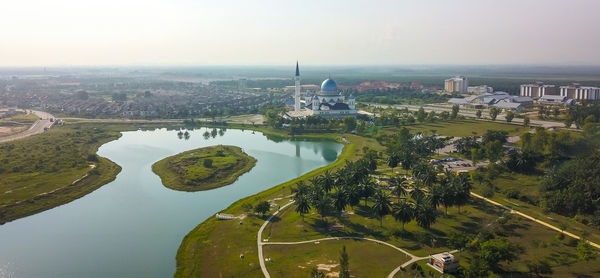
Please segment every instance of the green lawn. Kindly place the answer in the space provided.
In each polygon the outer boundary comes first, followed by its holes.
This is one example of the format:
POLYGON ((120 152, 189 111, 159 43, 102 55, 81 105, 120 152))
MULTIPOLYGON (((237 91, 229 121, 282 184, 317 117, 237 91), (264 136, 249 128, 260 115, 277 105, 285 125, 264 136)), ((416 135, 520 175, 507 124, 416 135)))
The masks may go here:
POLYGON ((279 214, 277 220, 266 227, 262 236, 270 241, 300 241, 316 239, 326 237, 343 236, 366 237, 382 240, 404 249, 418 256, 426 256, 430 254, 451 250, 444 241, 449 232, 465 232, 470 233, 478 230, 495 221, 501 214, 500 209, 478 200, 474 200, 471 204, 461 208, 460 215, 455 207, 448 209, 449 215, 438 217, 437 222, 428 230, 419 227, 414 220, 406 224, 404 233, 400 223, 394 221, 393 217, 389 216, 384 217, 382 227, 379 220, 375 218, 369 208, 361 205, 352 210, 348 208, 349 214, 333 216, 321 219, 313 209, 310 214, 305 216, 304 223, 299 215, 290 207, 279 214))
POLYGON ((310 273, 313 267, 321 267, 321 271, 326 274, 330 273, 334 274, 340 271, 339 259, 342 246, 346 246, 347 251, 349 258, 349 269, 352 276, 357 277, 386 277, 390 272, 403 263, 410 259, 408 256, 390 247, 373 242, 348 239, 336 240, 321 241, 317 244, 313 243, 309 243, 294 245, 265 245, 263 248, 265 258, 270 258, 271 261, 265 263, 271 277, 310 277, 310 273))
POLYGON ((29 114, 22 112, 18 112, 13 115, 9 117, 0 119, 0 124, 10 122, 16 122, 25 124, 29 124, 33 123, 40 118, 34 114, 30 113, 29 114))
MULTIPOLYGON (((482 136, 489 130, 500 130, 507 131, 511 135, 518 135, 525 132, 530 128, 511 124, 505 124, 496 122, 492 122, 475 120, 452 120, 450 121, 440 121, 432 123, 422 123, 406 126, 406 128, 410 129, 411 133, 422 132, 427 135, 431 135, 435 130, 435 133, 447 136, 461 137, 470 136, 482 136)), ((384 128, 384 130, 388 130, 388 128, 384 128)))
POLYGON ((152 169, 161 179, 163 184, 167 187, 175 190, 190 191, 196 191, 212 189, 233 183, 239 176, 248 171, 255 166, 256 160, 243 152, 240 147, 219 145, 196 149, 180 153, 163 159, 153 164, 152 169), (210 165, 205 164, 208 161, 210 165))
MULTIPOLYGON (((541 177, 534 175, 528 175, 512 173, 504 173, 491 183, 498 189, 490 199, 541 220, 557 227, 563 224, 567 225, 566 231, 579 235, 587 233, 590 240, 600 244, 600 233, 597 229, 585 225, 569 217, 564 216, 551 212, 546 212, 540 207, 536 205, 537 201, 541 199, 538 187, 541 177), (508 193, 517 191, 521 197, 517 198, 508 198, 508 193)), ((473 192, 483 194, 486 185, 481 185, 474 183, 473 192)))

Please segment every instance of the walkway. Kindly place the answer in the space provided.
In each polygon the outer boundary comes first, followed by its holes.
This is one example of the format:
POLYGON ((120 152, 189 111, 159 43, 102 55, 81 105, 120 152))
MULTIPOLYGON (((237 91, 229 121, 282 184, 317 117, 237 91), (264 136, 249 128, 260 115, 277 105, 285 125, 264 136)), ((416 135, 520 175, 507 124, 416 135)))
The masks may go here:
MULTIPOLYGON (((290 242, 262 242, 262 233, 265 228, 272 218, 280 212, 280 211, 294 203, 294 201, 290 201, 268 217, 259 230, 257 236, 258 257, 262 272, 265 278, 271 278, 266 267, 263 252, 263 245, 290 245, 310 243, 331 240, 349 239, 370 241, 390 247, 401 252, 411 259, 399 266, 391 272, 388 276, 388 278, 392 278, 395 274, 403 268, 415 262, 421 260, 429 258, 427 257, 418 257, 410 253, 405 250, 386 242, 374 239, 369 238, 357 237, 330 237, 311 240, 304 241, 290 242)), ((458 250, 454 250, 450 252, 453 253, 458 252, 458 250)))
MULTIPOLYGON (((571 237, 579 240, 581 238, 580 237, 576 235, 566 231, 564 231, 560 229, 559 228, 547 223, 528 215, 518 211, 487 198, 475 193, 471 192, 471 195, 478 198, 482 199, 492 204, 500 207, 507 210, 511 213, 516 214, 533 221, 538 223, 551 229, 555 230, 571 237)), ((587 240, 586 240, 590 245, 600 249, 600 245, 591 241, 587 240)))
POLYGON ((29 110, 34 114, 40 118, 33 123, 30 128, 22 132, 3 137, 0 138, 0 143, 8 142, 21 139, 33 135, 41 133, 52 126, 53 122, 51 119, 54 119, 54 116, 48 113, 34 110, 29 110))

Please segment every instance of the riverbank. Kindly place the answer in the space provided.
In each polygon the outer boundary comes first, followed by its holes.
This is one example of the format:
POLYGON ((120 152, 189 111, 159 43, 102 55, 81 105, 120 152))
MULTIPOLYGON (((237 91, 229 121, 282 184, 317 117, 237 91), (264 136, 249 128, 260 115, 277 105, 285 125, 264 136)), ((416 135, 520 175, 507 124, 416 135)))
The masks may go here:
POLYGON ((87 194, 114 180, 117 174, 121 171, 121 167, 108 159, 96 155, 98 148, 105 143, 118 139, 121 135, 121 131, 129 131, 141 128, 152 128, 163 127, 165 124, 128 124, 78 123, 54 127, 46 132, 19 140, 0 144, 0 211, 0 224, 38 213, 70 202, 87 194))
POLYGON ((231 184, 237 180, 239 176, 249 171, 256 165, 256 159, 244 153, 240 147, 219 145, 217 146, 206 147, 183 152, 163 159, 153 164, 152 169, 161 179, 163 185, 170 189, 182 191, 199 191, 212 189, 231 184))
MULTIPOLYGON (((291 189, 301 180, 305 181, 328 170, 332 170, 343 166, 346 161, 355 161, 362 156, 363 147, 380 147, 378 143, 373 139, 350 135, 345 136, 349 143, 345 145, 337 160, 331 164, 314 170, 306 174, 252 196, 244 198, 234 203, 222 212, 235 215, 243 215, 242 225, 237 221, 219 221, 212 217, 204 221, 187 234, 180 245, 176 258, 177 267, 175 277, 195 277, 199 276, 208 277, 234 276, 257 277, 262 274, 258 261, 256 242, 256 234, 264 220, 261 216, 248 216, 248 205, 255 205, 262 201, 271 200, 282 200, 287 202, 287 198, 291 193, 291 189), (244 258, 239 258, 242 253, 244 258)), ((312 134, 311 138, 331 139, 334 135, 330 134, 316 135, 312 134)))

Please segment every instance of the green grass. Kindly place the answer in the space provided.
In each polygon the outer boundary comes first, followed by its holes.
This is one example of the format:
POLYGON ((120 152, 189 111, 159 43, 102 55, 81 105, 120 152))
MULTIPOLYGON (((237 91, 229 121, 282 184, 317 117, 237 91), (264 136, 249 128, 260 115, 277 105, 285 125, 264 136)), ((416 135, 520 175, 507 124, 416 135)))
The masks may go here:
POLYGON ((340 271, 339 259, 342 246, 346 246, 349 259, 349 269, 352 276, 357 277, 385 277, 394 269, 399 265, 409 260, 408 256, 390 247, 373 242, 348 239, 342 240, 334 240, 322 241, 317 244, 313 243, 309 243, 294 245, 265 245, 263 248, 265 258, 270 258, 271 262, 266 262, 266 266, 269 272, 272 277, 310 277, 310 273, 313 267, 332 267, 328 270, 322 268, 321 271, 326 274, 330 273, 333 274, 340 271))
MULTIPOLYGON (((490 199, 541 220, 557 227, 563 223, 568 226, 566 230, 577 235, 581 235, 585 233, 589 234, 587 239, 600 244, 600 232, 596 229, 576 221, 572 218, 560 215, 556 213, 545 211, 536 204, 541 198, 538 187, 540 182, 541 177, 534 175, 528 175, 512 173, 504 173, 492 182, 497 190, 490 199), (511 191, 516 190, 519 192, 520 198, 510 198, 506 195, 511 191)), ((474 182, 473 193, 483 194, 486 184, 480 185, 474 182)))
POLYGON ((25 124, 29 124, 33 123, 40 118, 34 114, 30 113, 29 114, 22 112, 18 112, 13 115, 9 117, 0 119, 0 124, 10 122, 16 122, 25 124))
POLYGON ((275 242, 286 241, 300 241, 316 239, 325 237, 346 236, 374 238, 387 242, 404 249, 418 256, 425 256, 430 254, 451 250, 444 241, 448 234, 452 232, 471 232, 482 228, 486 225, 494 222, 502 214, 499 209, 479 200, 473 200, 471 204, 461 208, 460 215, 455 207, 449 208, 447 217, 440 216, 430 229, 426 230, 418 226, 414 220, 405 225, 405 231, 402 231, 401 224, 397 222, 390 216, 384 217, 382 227, 379 221, 373 214, 369 207, 365 207, 362 200, 361 205, 352 209, 348 207, 349 214, 328 216, 323 221, 313 209, 309 215, 305 215, 304 223, 299 215, 293 209, 287 209, 279 214, 280 219, 268 225, 264 230, 263 237, 275 242))
POLYGON ((247 172, 255 166, 257 160, 244 153, 240 147, 219 145, 191 150, 174 155, 163 159, 153 164, 152 169, 161 179, 163 184, 167 187, 175 190, 188 191, 196 191, 212 189, 230 184, 236 181, 239 176, 247 172), (208 168, 203 163, 208 160, 212 161, 212 165, 208 168))
MULTIPOLYGON (((435 133, 447 136, 461 137, 470 136, 482 136, 489 130, 500 130, 507 131, 511 135, 519 135, 527 131, 530 128, 510 124, 506 124, 495 122, 472 120, 456 120, 452 121, 442 121, 431 123, 422 123, 405 126, 412 132, 410 133, 422 132, 427 135, 431 135, 434 129, 435 133)), ((396 129, 384 128, 384 131, 388 130, 392 131, 396 129)))

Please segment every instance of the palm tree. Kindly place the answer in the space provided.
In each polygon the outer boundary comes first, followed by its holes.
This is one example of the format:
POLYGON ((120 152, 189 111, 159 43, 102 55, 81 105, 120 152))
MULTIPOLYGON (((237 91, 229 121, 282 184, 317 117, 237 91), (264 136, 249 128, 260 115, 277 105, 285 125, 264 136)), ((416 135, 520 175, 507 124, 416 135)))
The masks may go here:
POLYGON ((392 170, 393 173, 393 169, 398 166, 398 163, 400 162, 400 158, 399 157, 395 152, 388 157, 387 164, 392 170))
POLYGON ((394 187, 392 190, 393 194, 398 198, 398 202, 400 201, 400 197, 406 195, 407 191, 405 187, 404 186, 405 181, 406 183, 406 179, 402 177, 395 177, 390 180, 390 184, 394 187))
POLYGON ((348 204, 348 197, 346 191, 342 189, 340 189, 333 193, 334 205, 334 207, 340 212, 342 212, 348 204))
POLYGON ((309 179, 309 181, 313 186, 314 187, 320 187, 324 189, 323 186, 323 181, 321 177, 320 176, 316 176, 309 179))
POLYGON ((422 185, 416 184, 410 193, 411 198, 415 200, 417 204, 418 203, 421 203, 423 200, 425 196, 425 194, 421 187, 421 186, 422 185))
POLYGON ((371 180, 365 180, 361 185, 361 195, 364 199, 364 205, 367 206, 367 202, 369 197, 373 196, 373 195, 375 191, 375 187, 371 180))
POLYGON ((423 228, 427 229, 435 222, 437 215, 437 210, 431 205, 426 203, 424 204, 418 204, 415 211, 415 219, 418 225, 423 228))
POLYGON ((321 218, 325 217, 331 205, 331 200, 327 194, 319 194, 321 195, 317 195, 315 199, 313 200, 313 204, 319 214, 321 218))
POLYGON ((297 194, 295 198, 296 209, 294 210, 297 212, 301 215, 302 219, 303 223, 304 221, 304 214, 308 213, 310 210, 310 203, 306 195, 300 194, 302 195, 297 194))
POLYGON ((353 207, 358 205, 361 197, 361 188, 357 186, 346 186, 344 190, 345 190, 347 194, 348 206, 349 204, 353 210, 355 208, 353 207))
POLYGON ((375 213, 379 218, 380 222, 380 226, 382 226, 382 220, 384 216, 389 214, 391 212, 389 199, 386 193, 380 190, 379 190, 375 193, 373 202, 374 202, 372 209, 373 209, 375 213))
POLYGON ((405 200, 404 200, 400 202, 399 202, 393 206, 392 210, 392 214, 395 220, 401 222, 402 224, 402 230, 404 231, 405 222, 406 223, 410 222, 413 219, 414 215, 414 209, 413 204, 405 200))
POLYGON ((301 195, 308 196, 308 195, 310 191, 310 187, 303 182, 305 181, 299 181, 297 184, 296 188, 294 188, 292 189, 292 193, 296 193, 295 196, 301 195))
POLYGON ((335 180, 334 178, 329 171, 328 169, 320 178, 320 180, 324 190, 327 192, 330 192, 335 184, 335 180))

